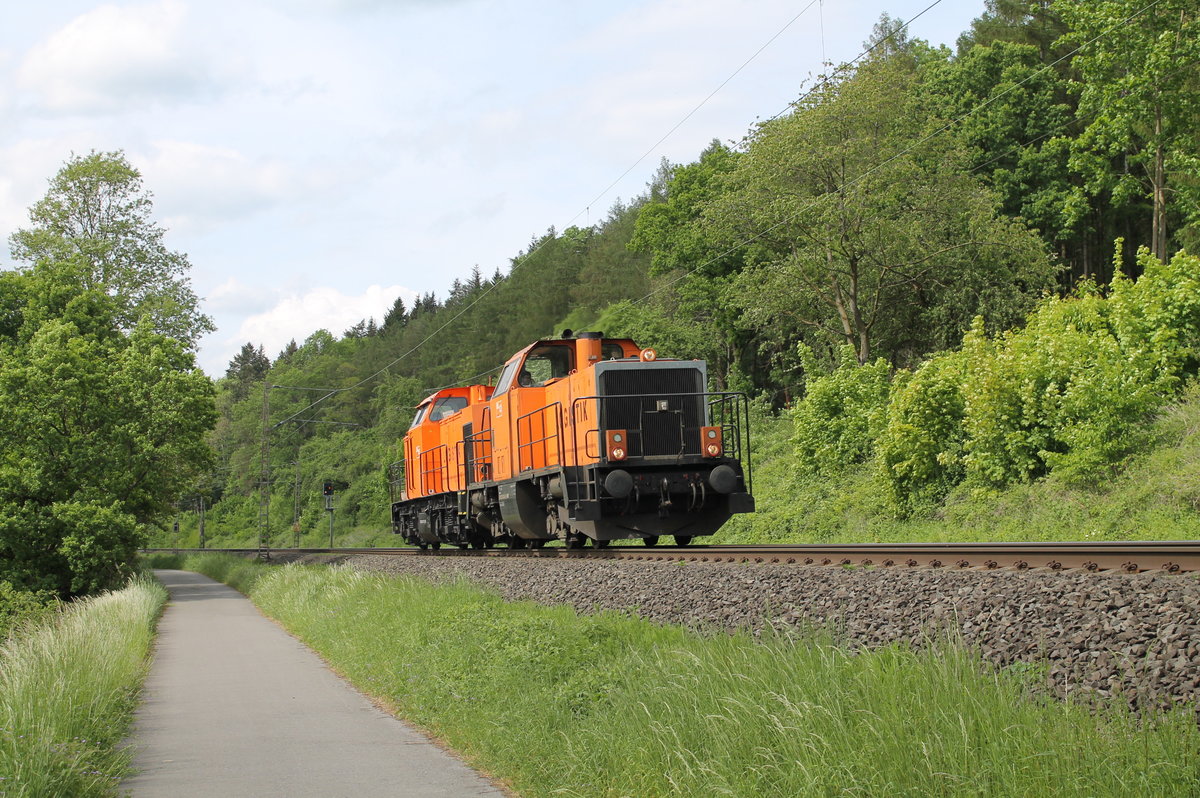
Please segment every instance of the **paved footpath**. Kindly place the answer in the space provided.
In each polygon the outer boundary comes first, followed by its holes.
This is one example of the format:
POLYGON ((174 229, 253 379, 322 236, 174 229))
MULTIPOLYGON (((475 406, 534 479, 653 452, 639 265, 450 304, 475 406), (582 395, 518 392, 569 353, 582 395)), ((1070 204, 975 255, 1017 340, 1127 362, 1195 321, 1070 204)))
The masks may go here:
POLYGON ((171 602, 161 620, 155 658, 137 717, 133 739, 137 775, 122 784, 136 798, 188 798, 192 796, 320 798, 384 796, 442 797, 503 796, 501 791, 410 727, 382 711, 331 672, 315 654, 265 617, 242 594, 197 573, 164 570, 155 572, 171 593, 171 602))

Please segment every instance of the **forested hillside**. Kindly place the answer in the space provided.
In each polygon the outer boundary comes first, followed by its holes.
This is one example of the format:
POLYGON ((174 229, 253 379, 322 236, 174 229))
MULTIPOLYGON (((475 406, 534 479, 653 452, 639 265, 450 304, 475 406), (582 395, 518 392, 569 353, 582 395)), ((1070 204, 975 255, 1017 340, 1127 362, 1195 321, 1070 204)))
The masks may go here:
POLYGON ((179 497, 180 530, 163 530, 163 542, 195 544, 201 502, 210 541, 257 542, 267 383, 272 544, 319 543, 328 532, 320 484, 337 482, 334 522, 344 544, 389 540, 385 475, 417 401, 441 385, 486 381, 513 351, 568 327, 629 336, 667 356, 706 358, 715 387, 757 396, 760 517, 730 527, 731 537, 878 537, 898 520, 944 519, 954 506, 1057 479, 1072 490, 1090 490, 1121 473, 1155 438, 1153 421, 1187 389, 1200 363, 1200 261, 1181 253, 1200 244, 1199 23, 1191 0, 990 0, 953 51, 910 38, 898 21, 884 17, 868 32, 870 52, 800 86, 790 112, 758 124, 739 142, 714 141, 689 164, 661 163, 641 196, 615 203, 601 223, 538 235, 503 268, 471 278, 345 331, 321 331, 274 354, 249 341, 218 383, 219 420, 211 439, 218 465, 179 497))

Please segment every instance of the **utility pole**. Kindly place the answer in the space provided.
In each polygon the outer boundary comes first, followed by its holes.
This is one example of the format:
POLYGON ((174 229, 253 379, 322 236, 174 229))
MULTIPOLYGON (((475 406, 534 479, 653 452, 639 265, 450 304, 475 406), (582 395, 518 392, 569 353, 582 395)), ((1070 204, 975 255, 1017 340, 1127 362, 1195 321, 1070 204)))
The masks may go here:
POLYGON ((270 560, 270 541, 269 518, 271 476, 270 471, 270 408, 269 404, 270 392, 273 386, 268 382, 264 382, 263 392, 262 433, 260 455, 260 477, 258 482, 260 503, 259 512, 259 541, 258 560, 270 560))
POLYGON ((299 458, 300 447, 297 448, 297 459, 294 464, 295 468, 294 513, 293 529, 294 541, 294 548, 300 548, 300 535, 301 537, 300 517, 302 477, 301 464, 299 458))
POLYGON ((198 547, 203 550, 206 546, 205 527, 205 516, 206 504, 204 496, 201 494, 198 498, 198 518, 199 540, 198 547))
POLYGON ((323 486, 323 493, 325 501, 325 509, 329 515, 329 548, 333 549, 334 539, 334 507, 333 503, 334 493, 334 488, 333 484, 329 482, 325 482, 323 486))

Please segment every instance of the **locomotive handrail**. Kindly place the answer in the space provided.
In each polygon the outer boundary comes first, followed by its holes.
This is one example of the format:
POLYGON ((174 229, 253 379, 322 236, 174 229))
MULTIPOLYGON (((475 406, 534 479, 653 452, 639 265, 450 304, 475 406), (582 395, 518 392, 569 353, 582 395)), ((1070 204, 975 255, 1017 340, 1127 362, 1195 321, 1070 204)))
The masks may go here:
POLYGON ((404 484, 406 472, 406 460, 400 460, 390 463, 386 468, 386 475, 388 480, 389 498, 392 503, 406 498, 406 492, 404 484), (398 492, 397 486, 401 486, 398 492), (399 491, 399 499, 396 496, 399 491))
POLYGON ((446 444, 442 444, 424 451, 419 456, 419 463, 422 486, 426 495, 439 492, 448 489, 449 479, 449 463, 448 450, 446 444), (429 478, 435 474, 441 478, 438 486, 440 490, 431 489, 431 482, 429 478), (429 465, 432 460, 433 464, 429 465))
MULTIPOLYGON (((581 403, 595 401, 600 409, 608 400, 633 399, 648 401, 673 398, 703 398, 707 401, 708 417, 700 421, 721 427, 726 453, 730 452, 732 443, 733 458, 743 463, 747 490, 752 493, 752 467, 750 453, 749 399, 743 392, 682 392, 678 393, 630 394, 613 394, 576 397, 572 403, 571 416, 577 428, 580 420, 579 407, 581 403), (714 408, 720 419, 712 419, 714 408)), ((606 430, 601 421, 604 413, 598 412, 593 426, 584 433, 584 456, 602 459, 599 445, 600 435, 606 430), (596 437, 598 451, 593 455, 588 447, 593 433, 596 437)), ((637 434, 640 440, 642 429, 626 430, 630 435, 637 434)))
POLYGON ((562 409, 561 402, 553 402, 519 417, 516 422, 518 446, 517 451, 517 472, 535 469, 533 453, 534 446, 542 444, 543 467, 554 465, 565 465, 562 438, 562 409), (534 439, 532 417, 541 415, 542 420, 543 434, 541 438, 534 439), (552 408, 556 408, 553 418, 556 430, 551 434, 545 421, 546 413, 552 408), (550 452, 549 444, 553 440, 556 444, 556 462, 551 463, 548 456, 550 452), (530 463, 528 467, 524 466, 525 461, 523 456, 527 451, 530 455, 530 463), (526 435, 522 436, 522 422, 526 422, 526 435))
MULTIPOLYGON (((483 428, 465 437, 463 443, 472 447, 470 462, 472 473, 468 475, 464 473, 464 484, 472 484, 486 481, 491 478, 493 463, 493 431, 490 407, 485 407, 481 415, 481 421, 483 428), (478 445, 479 449, 474 448, 478 445)), ((466 463, 464 461, 464 472, 466 463)))

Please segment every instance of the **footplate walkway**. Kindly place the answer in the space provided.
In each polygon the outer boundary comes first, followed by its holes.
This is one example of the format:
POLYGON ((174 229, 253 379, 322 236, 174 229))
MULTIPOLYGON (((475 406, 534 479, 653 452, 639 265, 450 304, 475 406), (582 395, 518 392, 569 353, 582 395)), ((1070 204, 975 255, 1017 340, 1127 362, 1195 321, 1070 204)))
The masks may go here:
POLYGON ((132 736, 138 774, 121 784, 135 798, 186 798, 200 796, 319 798, 386 796, 426 797, 503 796, 503 792, 409 726, 382 711, 331 672, 315 654, 265 617, 242 594, 197 573, 164 570, 155 572, 170 591, 171 600, 160 622, 156 653, 132 736))

